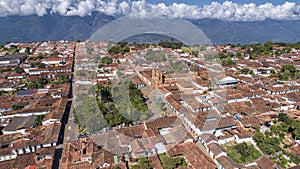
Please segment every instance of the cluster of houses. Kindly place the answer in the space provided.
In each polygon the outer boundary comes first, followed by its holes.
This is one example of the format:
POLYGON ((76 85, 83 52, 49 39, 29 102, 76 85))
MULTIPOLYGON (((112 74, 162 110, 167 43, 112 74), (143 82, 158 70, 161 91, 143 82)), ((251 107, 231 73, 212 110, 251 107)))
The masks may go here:
MULTIPOLYGON (((64 145, 60 167, 65 168, 127 168, 138 163, 139 159, 143 157, 148 158, 153 168, 163 168, 163 163, 159 155, 164 154, 170 158, 182 157, 186 164, 185 168, 216 168, 220 169, 235 168, 281 168, 262 153, 261 157, 245 164, 239 164, 233 161, 223 147, 224 145, 246 143, 253 146, 260 151, 253 138, 256 130, 267 131, 280 112, 289 112, 288 117, 299 121, 300 99, 300 79, 283 81, 273 76, 274 72, 279 72, 284 64, 293 64, 298 70, 300 66, 300 51, 293 49, 290 53, 279 56, 263 56, 255 58, 239 57, 233 57, 234 64, 223 67, 217 60, 204 58, 208 55, 214 56, 225 50, 235 55, 246 51, 229 46, 208 47, 196 56, 188 51, 156 47, 142 48, 132 48, 128 54, 109 54, 108 50, 111 44, 106 42, 61 42, 24 43, 9 44, 4 47, 9 50, 10 46, 19 48, 19 54, 13 54, 2 52, 0 56, 0 67, 7 68, 1 75, 0 84, 1 97, 0 102, 1 127, 0 146, 0 165, 6 168, 23 168, 27 167, 44 168, 51 168, 57 143, 61 136, 62 119, 68 106, 68 99, 72 89, 74 96, 76 109, 76 98, 85 93, 92 97, 94 86, 98 84, 105 85, 125 77, 133 82, 143 93, 148 105, 154 104, 149 99, 154 91, 161 93, 164 109, 155 114, 153 118, 137 122, 132 125, 122 125, 84 137, 80 137, 67 141, 64 145), (143 57, 153 51, 158 51, 166 55, 167 60, 151 62, 143 57), (73 90, 69 82, 60 83, 62 75, 66 75, 70 78, 74 71, 73 90), (34 89, 27 88, 33 80, 41 81, 41 79, 48 82, 34 89), (103 58, 111 58, 111 63, 102 63, 103 58), (176 67, 181 63, 187 65, 178 71, 176 67), (242 71, 246 68, 254 73, 242 71)), ((297 152, 298 148, 295 139, 290 151, 297 152)))
POLYGON ((0 88, 1 93, 0 98, 0 127, 1 131, 0 140, 0 162, 1 168, 51 168, 55 157, 55 152, 58 141, 62 136, 61 132, 62 120, 65 114, 70 92, 70 82, 73 60, 75 46, 74 42, 61 41, 59 42, 26 43, 7 44, 1 57, 1 68, 6 70, 1 73, 0 88), (18 49, 19 53, 9 53, 9 50, 12 46, 18 49), (35 82, 40 85, 34 86, 29 85, 35 82), (64 81, 60 81, 61 77, 65 77, 64 81))
MULTIPOLYGON (((269 126, 279 113, 288 110, 296 113, 299 108, 299 101, 295 92, 299 92, 300 87, 299 80, 280 82, 275 78, 271 77, 271 69, 280 70, 282 65, 292 62, 297 68, 297 63, 294 64, 294 58, 283 56, 275 58, 273 68, 269 61, 272 57, 253 60, 235 58, 236 65, 223 67, 217 62, 210 62, 201 57, 207 54, 216 54, 221 50, 217 48, 210 48, 200 52, 199 57, 180 50, 160 48, 135 48, 125 55, 110 55, 103 50, 109 46, 105 43, 81 43, 82 47, 78 49, 80 53, 78 59, 79 63, 78 70, 92 71, 93 66, 97 72, 96 78, 91 79, 88 75, 84 80, 80 75, 76 85, 91 84, 100 84, 104 85, 123 76, 131 80, 144 94, 147 99, 152 91, 157 91, 163 94, 163 100, 166 104, 166 112, 157 119, 151 119, 140 122, 130 127, 121 126, 103 133, 93 135, 88 138, 81 138, 75 142, 71 142, 67 144, 68 149, 65 153, 64 168, 71 168, 109 168, 116 167, 125 168, 129 165, 137 164, 138 159, 142 157, 148 157, 155 168, 162 168, 162 163, 159 158, 159 154, 166 154, 170 157, 183 156, 189 168, 281 168, 265 155, 251 162, 246 164, 236 164, 222 147, 224 145, 245 143, 253 145, 259 149, 252 137, 257 129, 269 126), (166 71, 171 64, 167 61, 150 63, 143 57, 151 50, 159 51, 173 56, 175 60, 186 64, 190 67, 183 72, 170 73, 166 71), (98 54, 101 58, 108 56, 113 59, 112 65, 103 65, 97 68, 97 62, 93 62, 98 54), (254 75, 236 73, 244 68, 253 69, 254 75), (95 150, 88 153, 86 145, 90 145, 95 150), (93 49, 90 55, 87 54, 88 48, 92 45, 93 49), (264 61, 268 61, 268 67, 264 67, 264 61), (97 154, 107 158, 100 160, 97 154)), ((295 119, 299 117, 295 114, 288 114, 295 119)))

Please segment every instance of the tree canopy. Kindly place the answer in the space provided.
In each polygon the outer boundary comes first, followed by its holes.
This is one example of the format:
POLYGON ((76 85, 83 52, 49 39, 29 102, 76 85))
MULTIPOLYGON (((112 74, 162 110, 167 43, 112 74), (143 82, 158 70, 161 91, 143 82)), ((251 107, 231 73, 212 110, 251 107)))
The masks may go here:
POLYGON ((180 42, 176 42, 173 40, 169 41, 161 41, 157 44, 160 46, 161 46, 165 48, 180 49, 181 49, 181 48, 183 45, 184 44, 180 42))
POLYGON ((118 42, 117 44, 109 49, 108 48, 108 53, 111 54, 123 54, 131 52, 130 51, 130 47, 129 49, 128 43, 124 42, 118 42))

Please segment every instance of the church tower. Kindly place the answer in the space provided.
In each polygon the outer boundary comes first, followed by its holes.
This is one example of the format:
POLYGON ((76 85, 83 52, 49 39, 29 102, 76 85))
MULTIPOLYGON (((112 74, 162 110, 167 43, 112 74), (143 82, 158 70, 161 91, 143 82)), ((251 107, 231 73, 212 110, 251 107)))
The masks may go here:
POLYGON ((163 84, 163 75, 162 71, 157 69, 158 68, 153 68, 152 71, 152 86, 156 88, 157 88, 163 84))

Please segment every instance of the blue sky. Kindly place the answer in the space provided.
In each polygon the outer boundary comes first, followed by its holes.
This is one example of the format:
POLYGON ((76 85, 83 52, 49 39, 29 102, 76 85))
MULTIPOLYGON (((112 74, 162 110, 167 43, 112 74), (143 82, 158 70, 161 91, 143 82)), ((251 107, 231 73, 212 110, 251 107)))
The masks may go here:
MULTIPOLYGON (((219 2, 221 3, 227 0, 212 0, 214 1, 208 0, 162 0, 147 0, 147 2, 156 4, 159 3, 171 4, 174 3, 182 3, 196 5, 202 6, 206 4, 211 4, 211 2, 219 2)), ((242 4, 243 3, 254 3, 260 5, 258 4, 263 4, 269 2, 275 4, 273 5, 282 4, 286 2, 286 0, 276 0, 272 1, 268 0, 230 0, 233 2, 242 4)), ((297 2, 295 3, 300 4, 300 2, 292 0, 288 1, 291 2, 297 2)))

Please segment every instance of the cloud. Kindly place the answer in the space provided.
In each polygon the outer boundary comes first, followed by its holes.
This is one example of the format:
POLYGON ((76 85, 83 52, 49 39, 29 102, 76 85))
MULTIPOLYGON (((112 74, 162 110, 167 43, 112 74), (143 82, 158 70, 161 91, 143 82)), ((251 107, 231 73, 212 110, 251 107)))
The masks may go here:
POLYGON ((190 5, 182 3, 174 3, 170 5, 167 5, 163 3, 155 4, 151 4, 144 0, 133 1, 127 0, 120 1, 116 0, 107 0, 109 1, 101 0, 0 0, 0 16, 17 15, 26 15, 37 14, 38 16, 42 16, 48 13, 56 13, 61 15, 70 16, 74 15, 83 16, 89 15, 93 12, 96 11, 104 13, 108 15, 131 15, 144 17, 155 16, 164 16, 177 17, 191 19, 199 19, 208 18, 235 21, 252 21, 270 19, 278 20, 293 19, 300 19, 300 6, 293 2, 286 2, 280 5, 274 5, 271 3, 266 3, 261 5, 257 5, 253 3, 243 4, 234 3, 230 1, 226 1, 222 3, 216 2, 200 7, 195 5, 190 5))

